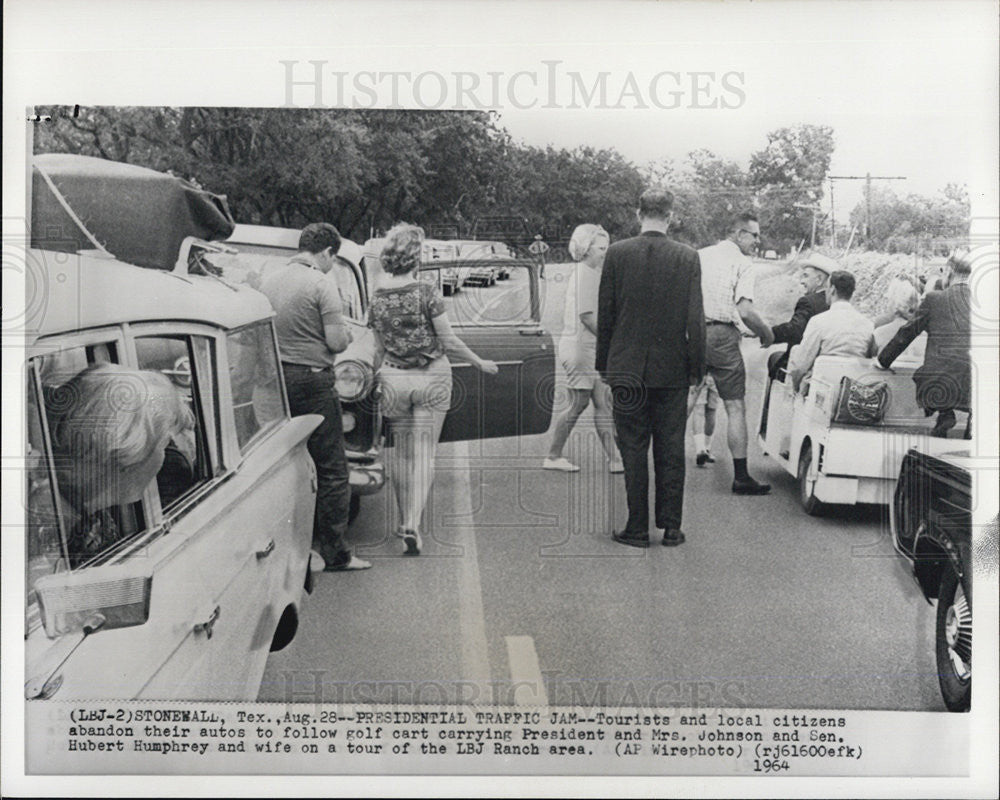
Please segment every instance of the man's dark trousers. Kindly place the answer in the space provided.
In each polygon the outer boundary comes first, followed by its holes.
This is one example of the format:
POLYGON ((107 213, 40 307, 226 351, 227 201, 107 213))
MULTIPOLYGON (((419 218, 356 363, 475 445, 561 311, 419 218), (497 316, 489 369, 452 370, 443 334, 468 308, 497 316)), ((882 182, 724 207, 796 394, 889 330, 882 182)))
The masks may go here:
POLYGON ((652 439, 655 480, 655 515, 657 527, 665 530, 681 528, 685 475, 685 455, 684 451, 688 393, 687 389, 623 387, 613 387, 614 419, 623 461, 629 515, 624 534, 634 537, 647 537, 649 532, 648 501, 649 482, 648 469, 649 444, 652 439))
POLYGON ((350 561, 351 553, 344 541, 349 521, 350 494, 349 473, 344 446, 341 405, 335 387, 335 378, 331 369, 313 373, 312 368, 297 365, 283 364, 285 383, 292 415, 319 414, 323 416, 323 421, 310 436, 306 445, 317 469, 317 495, 313 537, 313 546, 329 565, 341 565, 350 561))

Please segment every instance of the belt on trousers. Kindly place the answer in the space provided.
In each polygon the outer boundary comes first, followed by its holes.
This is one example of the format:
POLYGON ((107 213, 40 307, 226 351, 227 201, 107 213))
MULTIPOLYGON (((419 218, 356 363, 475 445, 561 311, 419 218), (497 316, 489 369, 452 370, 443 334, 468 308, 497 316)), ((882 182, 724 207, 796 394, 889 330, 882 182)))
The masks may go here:
POLYGON ((724 325, 735 326, 735 322, 730 321, 710 320, 706 320, 706 325, 724 325))
POLYGON ((333 370, 331 366, 322 367, 286 362, 281 362, 284 369, 293 369, 308 370, 315 373, 328 372, 333 370))

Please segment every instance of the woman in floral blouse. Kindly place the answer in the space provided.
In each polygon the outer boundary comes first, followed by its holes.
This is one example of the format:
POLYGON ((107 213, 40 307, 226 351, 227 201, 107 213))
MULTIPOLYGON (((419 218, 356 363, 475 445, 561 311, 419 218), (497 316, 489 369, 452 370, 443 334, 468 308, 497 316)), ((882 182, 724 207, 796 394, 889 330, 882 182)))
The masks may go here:
POLYGON ((407 555, 419 555, 421 549, 420 522, 432 485, 436 447, 451 401, 452 379, 448 354, 469 362, 486 374, 497 374, 498 368, 495 362, 479 358, 454 334, 445 311, 444 301, 436 285, 418 280, 424 233, 418 226, 400 223, 388 232, 380 258, 384 275, 373 295, 369 311, 369 326, 374 330, 382 358, 380 372, 383 414, 390 420, 394 453, 389 462, 390 478, 395 490, 401 521, 397 535, 404 539, 407 555))

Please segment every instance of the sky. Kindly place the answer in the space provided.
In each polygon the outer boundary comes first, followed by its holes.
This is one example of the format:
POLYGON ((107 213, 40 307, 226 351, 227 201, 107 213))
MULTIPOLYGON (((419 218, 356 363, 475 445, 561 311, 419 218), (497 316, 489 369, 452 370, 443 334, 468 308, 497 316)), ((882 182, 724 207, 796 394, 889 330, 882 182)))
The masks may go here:
MULTIPOLYGON (((108 0, 83 5, 49 0, 7 2, 7 68, 21 69, 23 96, 37 103, 292 105, 372 103, 382 106, 458 108, 491 105, 514 137, 538 145, 614 147, 637 165, 704 147, 746 166, 751 153, 765 145, 768 130, 805 123, 832 125, 837 140, 831 174, 907 176, 894 190, 932 194, 949 182, 966 183, 986 210, 995 207, 997 160, 997 3, 984 0, 868 0, 656 2, 652 0, 548 0, 544 2, 344 2, 240 0, 198 3, 196 15, 181 13, 187 3, 150 0, 142 4, 108 0), (574 98, 572 74, 587 88, 604 72, 609 90, 604 109, 596 99, 570 110, 574 98), (460 102, 456 73, 471 75, 480 88, 460 102), (675 108, 655 107, 650 86, 657 75, 660 106, 672 105, 671 89, 682 89, 675 108), (322 91, 288 81, 309 82, 312 60, 319 63, 322 91), (634 91, 618 108, 611 108, 631 77, 634 91), (691 86, 698 79, 708 92, 698 95, 691 86), (715 101, 730 107, 697 108, 715 101)), ((837 201, 848 207, 861 198, 862 182, 840 182, 837 201)))

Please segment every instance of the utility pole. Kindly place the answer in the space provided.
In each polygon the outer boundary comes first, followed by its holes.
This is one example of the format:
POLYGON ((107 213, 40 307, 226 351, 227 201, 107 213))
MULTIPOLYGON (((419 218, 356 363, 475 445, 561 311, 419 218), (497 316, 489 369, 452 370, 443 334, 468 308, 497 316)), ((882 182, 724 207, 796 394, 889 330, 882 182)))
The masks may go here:
POLYGON ((821 210, 819 205, 793 204, 793 207, 807 210, 812 212, 811 246, 811 248, 815 248, 816 241, 817 219, 817 213, 821 210))
MULTIPOLYGON (((870 241, 871 227, 871 184, 873 180, 906 180, 906 176, 873 176, 869 172, 862 176, 855 175, 839 176, 827 176, 831 183, 831 214, 833 214, 833 189, 835 180, 865 180, 865 217, 864 234, 866 247, 870 241)), ((836 247, 835 236, 835 231, 833 237, 833 246, 836 247)), ((834 232, 835 230, 835 216, 834 218, 834 232)))

